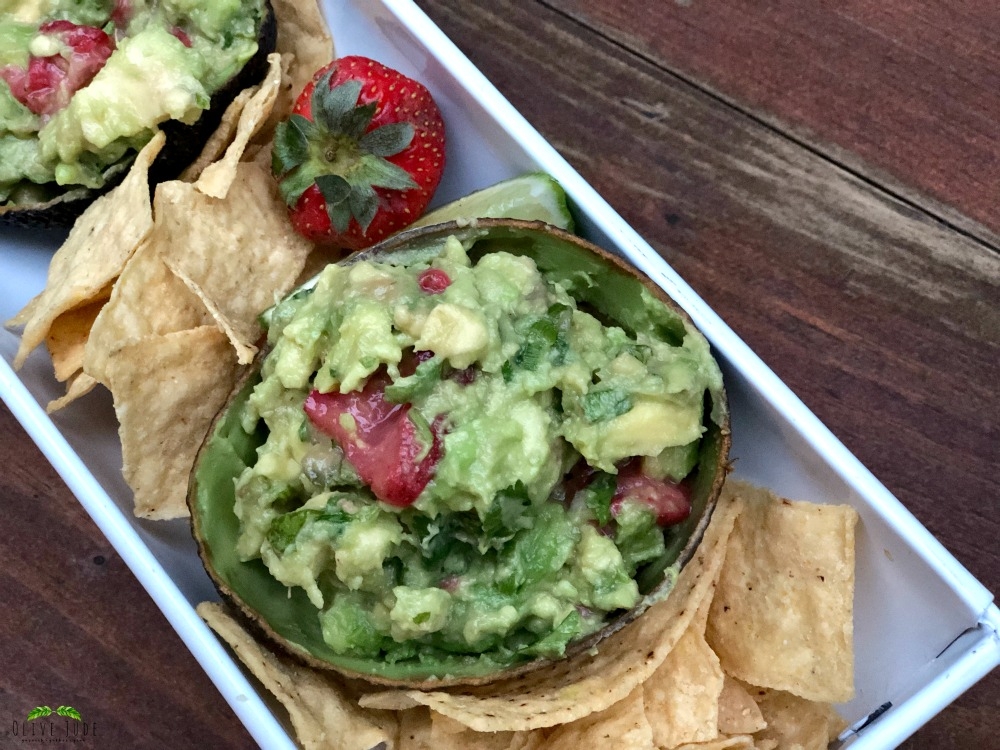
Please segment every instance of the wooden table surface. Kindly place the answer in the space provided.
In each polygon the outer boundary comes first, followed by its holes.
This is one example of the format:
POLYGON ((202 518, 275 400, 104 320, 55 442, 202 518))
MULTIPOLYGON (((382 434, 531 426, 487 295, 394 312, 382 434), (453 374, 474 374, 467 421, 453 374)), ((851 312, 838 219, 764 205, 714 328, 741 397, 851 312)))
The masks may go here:
MULTIPOLYGON (((993 0, 841 0, 835 3, 684 0, 505 0, 490 3, 420 0, 420 5, 517 107, 657 250, 968 569, 993 592, 1000 588, 1000 528, 995 511, 1000 495, 1000 168, 1000 16, 993 0)), ((151 600, 6 409, 0 410, 0 560, 0 747, 16 746, 10 722, 39 703, 74 705, 99 726, 101 740, 87 746, 114 748, 252 748, 253 742, 151 600)), ((905 743, 904 748, 995 748, 1000 675, 994 672, 905 743)))

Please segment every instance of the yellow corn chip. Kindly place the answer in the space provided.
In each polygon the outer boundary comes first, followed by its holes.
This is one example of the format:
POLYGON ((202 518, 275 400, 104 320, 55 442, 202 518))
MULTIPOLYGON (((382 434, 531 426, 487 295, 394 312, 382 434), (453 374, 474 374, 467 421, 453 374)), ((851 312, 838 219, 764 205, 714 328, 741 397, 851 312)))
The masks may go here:
POLYGON ((685 743, 669 749, 671 750, 756 750, 755 742, 753 737, 749 735, 735 735, 731 736, 720 737, 706 742, 690 743, 685 743))
POLYGON ((63 383, 83 369, 84 348, 92 326, 95 319, 108 298, 110 291, 106 293, 99 295, 96 300, 65 312, 53 321, 49 329, 45 342, 51 357, 56 379, 63 383))
POLYGON ((346 690, 331 678, 285 657, 280 657, 262 647, 219 603, 201 603, 196 611, 232 649, 247 668, 285 707, 300 743, 307 750, 367 750, 383 743, 392 748, 396 734, 396 719, 380 712, 361 711, 353 704, 346 690))
POLYGON ((220 159, 223 155, 235 137, 243 110, 253 95, 258 91, 259 87, 254 86, 243 90, 232 100, 223 115, 219 125, 209 138, 198 157, 180 174, 179 179, 188 182, 193 182, 198 179, 206 167, 220 159))
POLYGON ((508 732, 482 733, 466 729, 462 732, 449 734, 436 731, 432 721, 431 735, 428 750, 508 750, 514 741, 516 735, 527 735, 529 732, 508 732))
POLYGON ((268 56, 269 68, 267 75, 241 112, 235 136, 227 148, 223 158, 205 167, 195 184, 196 188, 207 196, 222 199, 226 197, 237 174, 237 166, 250 140, 260 129, 271 113, 278 95, 282 77, 281 57, 277 52, 268 56))
POLYGON ((108 364, 110 356, 125 344, 151 335, 162 335, 213 324, 213 319, 202 301, 168 268, 159 255, 159 246, 155 235, 141 245, 122 271, 109 299, 94 322, 84 350, 84 372, 101 383, 108 384, 108 364))
POLYGON ((833 735, 831 727, 840 726, 840 719, 829 704, 807 700, 783 691, 760 688, 750 688, 750 692, 757 703, 767 724, 766 728, 754 735, 759 745, 772 740, 780 750, 826 750, 833 735))
POLYGON ((293 230, 273 179, 267 171, 253 163, 242 162, 237 165, 237 176, 224 201, 206 196, 192 185, 178 181, 160 184, 155 199, 156 225, 150 239, 160 256, 175 273, 194 281, 211 310, 228 321, 227 329, 234 335, 234 342, 253 347, 261 333, 256 317, 293 287, 312 245, 293 230))
POLYGON ((312 78, 313 74, 333 60, 335 53, 332 39, 328 32, 326 23, 319 5, 312 0, 271 0, 278 24, 277 51, 294 55, 294 59, 287 88, 287 99, 283 107, 278 107, 279 111, 290 111, 292 97, 296 96, 312 78))
POLYGON ((759 708, 753 698, 740 682, 726 675, 719 699, 719 710, 718 729, 721 734, 733 735, 740 734, 752 734, 766 727, 766 723, 759 708))
POLYGON ((848 506, 823 506, 780 499, 769 492, 730 480, 729 484, 748 501, 746 510, 737 522, 712 606, 707 631, 709 643, 719 656, 725 672, 751 684, 785 690, 813 700, 841 702, 853 696, 853 640, 854 530, 858 513, 848 506))
POLYGON ((642 686, 644 705, 657 747, 672 747, 686 743, 700 742, 715 739, 718 734, 719 710, 719 697, 723 687, 723 675, 718 659, 706 642, 698 626, 687 630, 667 656, 665 660, 642 686))
POLYGON ((97 385, 97 381, 85 373, 81 371, 71 378, 69 381, 66 394, 62 397, 50 401, 46 408, 46 412, 51 414, 63 408, 92 390, 97 385))
POLYGON ((135 494, 135 514, 155 520, 188 516, 186 497, 188 479, 196 454, 212 420, 230 392, 236 376, 235 356, 225 335, 213 325, 162 335, 149 336, 123 346, 111 355, 108 364, 108 385, 113 395, 123 453, 123 475, 135 494))
POLYGON ((545 747, 551 750, 580 750, 584 748, 594 748, 611 747, 622 750, 654 750, 657 746, 654 742, 653 731, 648 721, 648 716, 644 709, 643 688, 637 686, 625 699, 603 710, 557 728, 546 738, 545 747))
POLYGON ((141 151, 121 184, 89 206, 76 222, 67 239, 51 260, 45 289, 11 320, 9 325, 24 325, 21 342, 14 361, 15 368, 19 368, 32 350, 45 340, 53 323, 61 314, 95 300, 119 274, 128 259, 151 228, 152 222, 148 182, 148 169, 164 143, 164 134, 158 133, 141 151))

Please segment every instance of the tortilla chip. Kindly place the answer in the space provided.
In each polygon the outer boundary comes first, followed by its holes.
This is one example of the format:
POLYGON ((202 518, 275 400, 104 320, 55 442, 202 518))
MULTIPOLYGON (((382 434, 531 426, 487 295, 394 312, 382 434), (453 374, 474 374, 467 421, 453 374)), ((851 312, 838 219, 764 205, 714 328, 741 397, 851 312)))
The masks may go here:
POLYGON ((204 304, 205 308, 220 328, 227 336, 236 351, 238 363, 242 365, 250 364, 258 350, 256 346, 245 344, 240 338, 238 332, 234 329, 233 324, 215 305, 202 288, 193 280, 187 277, 181 269, 175 268, 168 261, 167 266, 200 300, 204 304))
POLYGON ((281 57, 277 52, 268 56, 269 68, 267 75, 241 112, 235 136, 227 149, 223 158, 205 167, 195 184, 196 188, 207 196, 222 199, 226 197, 237 174, 237 167, 251 138, 256 135, 270 115, 277 99, 282 78, 281 57))
POLYGON ((512 732, 483 733, 475 732, 460 724, 430 711, 424 707, 406 710, 399 714, 400 725, 398 750, 508 750, 516 740, 520 742, 519 747, 524 747, 524 743, 512 732))
POLYGON ((187 182, 193 182, 198 179, 206 167, 220 159, 223 155, 235 137, 242 113, 247 103, 258 90, 258 86, 252 86, 238 93, 229 104, 220 121, 219 125, 209 138, 196 160, 187 166, 177 179, 187 182))
POLYGON ((751 695, 740 682, 729 676, 725 676, 722 691, 719 697, 718 731, 722 734, 732 735, 741 734, 754 734, 767 726, 759 708, 751 695))
POLYGON ((724 678, 718 659, 706 642, 697 622, 687 630, 657 669, 642 686, 644 705, 657 747, 672 747, 686 743, 702 742, 715 739, 718 734, 719 710, 718 704, 724 678))
POLYGON ((159 132, 140 152, 122 183, 112 191, 94 201, 77 220, 67 239, 51 259, 45 289, 28 303, 8 325, 25 325, 14 363, 15 368, 20 368, 29 353, 46 338, 54 321, 64 313, 96 300, 119 274, 130 256, 152 227, 152 216, 149 197, 148 168, 164 144, 165 137, 159 132))
MULTIPOLYGON (((469 689, 465 693, 405 691, 405 696, 414 702, 427 706, 478 731, 515 731, 542 728, 570 722, 603 710, 625 699, 661 665, 694 618, 699 606, 712 589, 723 562, 727 540, 742 506, 740 498, 723 495, 717 506, 711 523, 693 558, 683 569, 671 594, 624 628, 601 642, 596 654, 586 653, 557 662, 543 669, 486 687, 469 689)), ((391 692, 362 697, 361 706, 382 706, 391 692)))
POLYGON ((214 326, 200 327, 159 336, 149 336, 123 346, 112 355, 108 363, 109 388, 112 392, 123 452, 123 475, 136 496, 134 512, 138 516, 155 520, 189 516, 186 500, 188 478, 197 452, 212 420, 230 392, 236 376, 235 356, 225 335, 214 326))
POLYGON ((69 380, 66 394, 60 398, 50 401, 46 408, 46 412, 50 414, 59 410, 91 391, 97 384, 96 380, 83 372, 79 372, 69 380))
POLYGON ((777 742, 776 747, 786 750, 826 750, 832 737, 836 736, 831 727, 840 725, 840 718, 829 704, 807 700, 783 691, 760 688, 750 688, 750 692, 757 703, 767 724, 766 728, 755 734, 759 744, 769 741, 777 742))
POLYGON ((551 750, 580 750, 584 748, 612 747, 618 750, 652 750, 657 747, 644 705, 642 686, 635 688, 625 699, 603 710, 557 728, 546 737, 545 747, 551 750))
POLYGON ((232 649, 246 667, 281 703, 287 711, 299 741, 306 750, 367 750, 382 743, 392 747, 396 733, 395 718, 390 715, 359 710, 352 702, 346 691, 328 676, 264 649, 219 603, 198 604, 197 612, 232 649))
POLYGON ((401 712, 398 716, 399 724, 398 743, 395 750, 433 750, 430 737, 432 726, 430 711, 423 707, 419 707, 401 712))
POLYGON ((853 643, 854 531, 858 513, 848 506, 826 506, 782 500, 769 492, 730 480, 734 490, 747 499, 747 508, 736 524, 709 617, 708 641, 719 656, 725 672, 750 684, 785 690, 816 701, 841 702, 853 697, 853 643))
POLYGON ((387 690, 362 695, 359 699, 359 705, 365 708, 384 710, 401 711, 417 708, 424 705, 411 697, 409 692, 398 690, 387 690))
POLYGON ((669 750, 756 750, 756 745, 753 737, 749 735, 737 735, 721 737, 706 742, 690 743, 681 744, 669 750))
POLYGON ((530 731, 523 731, 514 733, 508 750, 539 750, 546 746, 546 733, 542 730, 534 730, 530 731))
POLYGON ((213 319, 203 303, 166 265, 160 257, 158 246, 147 241, 140 246, 122 271, 109 299, 94 322, 84 350, 84 372, 101 383, 108 384, 108 365, 111 355, 125 344, 150 336, 167 334, 213 324, 213 319))
POLYGON ((278 34, 276 48, 278 52, 293 54, 294 60, 285 95, 286 101, 277 110, 287 112, 291 110, 291 102, 312 78, 315 72, 332 61, 335 55, 333 42, 319 4, 313 0, 271 0, 278 26, 278 34))
POLYGON ((95 300, 63 313, 53 321, 45 341, 52 360, 56 379, 64 383, 83 369, 84 348, 92 326, 95 319, 110 295, 110 288, 95 300))
POLYGON ((237 165, 237 177, 224 201, 206 196, 192 185, 177 181, 160 184, 155 199, 156 225, 149 241, 175 274, 196 282, 211 310, 228 321, 227 329, 233 334, 234 342, 248 347, 254 345, 262 332, 256 317, 293 287, 312 245, 294 231, 274 181, 267 171, 252 163, 242 162, 237 165))

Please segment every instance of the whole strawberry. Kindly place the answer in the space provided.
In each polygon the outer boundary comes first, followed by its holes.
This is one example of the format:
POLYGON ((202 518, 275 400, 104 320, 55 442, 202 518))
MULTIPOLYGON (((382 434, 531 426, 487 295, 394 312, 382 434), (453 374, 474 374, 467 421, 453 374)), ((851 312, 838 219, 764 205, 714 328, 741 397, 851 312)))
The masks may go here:
POLYGON ((367 247, 416 220, 424 212, 441 178, 444 166, 444 127, 440 112, 425 86, 373 60, 358 56, 343 57, 318 71, 299 96, 290 118, 276 129, 271 165, 297 231, 318 244, 355 250, 367 247))

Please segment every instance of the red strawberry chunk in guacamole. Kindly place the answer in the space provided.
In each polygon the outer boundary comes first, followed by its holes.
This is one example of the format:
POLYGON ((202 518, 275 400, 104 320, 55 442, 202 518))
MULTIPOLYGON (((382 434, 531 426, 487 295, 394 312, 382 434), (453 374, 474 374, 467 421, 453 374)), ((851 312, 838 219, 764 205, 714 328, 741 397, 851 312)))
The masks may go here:
POLYGON ((322 432, 335 440, 363 480, 380 500, 398 507, 406 507, 414 502, 432 478, 443 451, 440 418, 431 425, 432 444, 428 447, 418 438, 416 428, 409 416, 411 404, 393 404, 384 399, 384 390, 390 381, 383 369, 372 375, 360 391, 321 393, 315 390, 305 399, 304 410, 311 422, 322 432))
POLYGON ((691 509, 690 489, 685 485, 659 480, 641 473, 640 462, 632 460, 619 471, 615 492, 610 507, 612 515, 617 517, 624 502, 638 502, 648 505, 657 515, 657 523, 662 526, 672 525, 683 521, 690 515, 691 509))
POLYGON ((10 65, 0 69, 0 75, 8 84, 15 98, 36 115, 50 116, 67 106, 73 94, 90 83, 94 77, 104 66, 114 49, 114 40, 99 28, 77 25, 67 21, 51 21, 42 25, 39 30, 44 35, 58 38, 69 50, 68 56, 60 54, 39 57, 34 55, 30 56, 27 68, 10 65))

